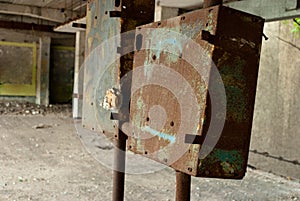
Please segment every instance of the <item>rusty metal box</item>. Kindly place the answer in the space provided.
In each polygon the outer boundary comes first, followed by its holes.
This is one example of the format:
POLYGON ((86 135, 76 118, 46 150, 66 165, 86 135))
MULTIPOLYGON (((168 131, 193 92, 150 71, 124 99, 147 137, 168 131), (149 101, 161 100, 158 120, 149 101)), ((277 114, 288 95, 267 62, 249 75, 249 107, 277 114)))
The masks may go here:
POLYGON ((140 25, 153 22, 154 18, 154 0, 126 0, 118 1, 96 0, 89 0, 87 7, 87 13, 86 44, 85 61, 83 65, 84 81, 82 125, 85 128, 105 135, 110 139, 114 139, 118 134, 118 122, 110 120, 111 112, 110 108, 103 107, 103 101, 108 94, 112 91, 119 91, 120 79, 127 71, 132 69, 133 52, 123 55, 117 50, 123 47, 130 48, 134 43, 135 28, 140 25), (123 33, 128 31, 128 34, 123 33))
POLYGON ((258 17, 223 6, 216 6, 185 14, 174 18, 141 26, 136 29, 135 51, 132 78, 132 93, 130 107, 130 121, 133 127, 127 143, 128 149, 193 176, 240 179, 245 175, 247 163, 255 97, 264 20, 258 17))

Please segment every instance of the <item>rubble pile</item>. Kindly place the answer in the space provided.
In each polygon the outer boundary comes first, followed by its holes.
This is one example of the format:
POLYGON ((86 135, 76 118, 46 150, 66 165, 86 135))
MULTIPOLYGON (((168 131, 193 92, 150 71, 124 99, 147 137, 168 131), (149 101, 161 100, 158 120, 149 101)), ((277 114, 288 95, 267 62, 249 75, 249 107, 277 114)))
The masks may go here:
POLYGON ((62 113, 60 112, 67 113, 71 113, 72 111, 72 107, 70 104, 50 105, 41 105, 30 103, 24 103, 13 101, 9 101, 11 102, 0 102, 0 115, 6 115, 10 114, 17 115, 21 115, 25 116, 30 115, 45 115, 51 113, 62 113))

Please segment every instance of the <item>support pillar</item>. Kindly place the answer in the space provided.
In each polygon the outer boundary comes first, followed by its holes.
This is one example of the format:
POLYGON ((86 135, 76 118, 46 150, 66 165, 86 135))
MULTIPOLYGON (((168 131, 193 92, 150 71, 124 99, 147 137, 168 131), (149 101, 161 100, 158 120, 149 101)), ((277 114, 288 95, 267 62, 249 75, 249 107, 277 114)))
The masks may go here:
POLYGON ((176 174, 176 201, 190 201, 191 183, 191 176, 181 172, 177 171, 176 174))
MULTIPOLYGON (((181 172, 177 171, 176 172, 176 201, 190 201, 191 177, 191 176, 181 172)), ((177 8, 166 7, 160 6, 158 2, 156 2, 155 11, 155 21, 159 21, 167 19, 178 16, 179 9, 177 8)))
POLYGON ((170 18, 178 16, 179 8, 166 7, 162 6, 159 5, 159 2, 157 2, 155 6, 155 21, 159 21, 170 18))
POLYGON ((125 176, 126 154, 126 143, 127 137, 121 130, 119 133, 119 138, 115 143, 114 162, 113 181, 113 196, 112 201, 123 201, 124 199, 125 176))
POLYGON ((50 61, 50 52, 51 38, 49 37, 44 37, 44 36, 39 38, 39 50, 37 70, 37 84, 36 103, 42 105, 48 105, 49 103, 49 81, 50 61))
POLYGON ((86 35, 85 31, 79 31, 77 32, 76 33, 76 37, 75 56, 74 77, 73 99, 73 118, 76 119, 81 119, 82 117, 82 105, 83 85, 83 80, 84 72, 80 72, 84 70, 80 68, 84 65, 85 53, 85 39, 86 35))
POLYGON ((203 8, 206 8, 218 5, 221 5, 222 4, 222 0, 204 0, 203 8))

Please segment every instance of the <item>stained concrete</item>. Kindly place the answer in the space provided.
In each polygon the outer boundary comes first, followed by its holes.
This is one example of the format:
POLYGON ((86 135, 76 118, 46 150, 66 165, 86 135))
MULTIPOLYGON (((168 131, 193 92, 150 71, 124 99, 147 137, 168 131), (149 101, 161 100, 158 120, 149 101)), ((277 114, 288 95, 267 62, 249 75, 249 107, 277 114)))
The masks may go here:
MULTIPOLYGON (((81 139, 77 134, 70 112, 71 108, 66 111, 60 111, 53 113, 48 113, 44 116, 40 115, 30 115, 26 116, 9 114, 0 116, 0 200, 16 200, 20 201, 31 200, 85 201, 96 200, 102 201, 111 200, 112 196, 112 170, 104 166, 102 161, 96 160, 96 156, 104 155, 107 159, 113 158, 113 149, 109 146, 105 146, 99 134, 87 133, 81 133, 81 139), (96 152, 92 151, 95 145, 99 145, 96 152)), ((258 170, 249 169, 244 180, 228 180, 197 178, 192 178, 192 184, 191 201, 235 201, 295 201, 300 200, 300 185, 297 181, 293 181, 258 170)), ((170 201, 175 199, 175 171, 166 167, 159 171, 146 174, 126 175, 125 200, 130 201, 142 200, 147 201, 170 201)), ((140 171, 150 167, 145 166, 144 160, 136 160, 135 162, 140 171)))
MULTIPOLYGON (((32 30, 33 31, 5 29, 0 28, 0 41, 23 43, 37 43, 37 56, 36 54, 37 60, 37 84, 36 97, 31 97, 17 96, 17 94, 14 96, 0 96, 0 100, 22 100, 25 102, 34 102, 42 104, 49 104, 49 91, 48 93, 49 87, 49 79, 46 77, 49 77, 49 65, 50 51, 49 49, 51 40, 51 45, 60 46, 75 46, 75 35, 73 34, 52 33, 48 32, 40 32, 32 30), (41 49, 43 47, 48 43, 48 47, 41 49), (46 37, 48 41, 46 43, 45 39, 46 37)), ((18 54, 18 52, 12 52, 12 54, 18 54)), ((73 58, 70 58, 72 62, 73 62, 73 58)), ((14 76, 15 74, 11 75, 14 76)))
POLYGON ((300 178, 300 131, 299 127, 300 123, 300 68, 300 38, 295 37, 291 32, 293 28, 291 20, 287 21, 275 22, 265 24, 264 32, 270 39, 263 42, 259 74, 256 100, 253 126, 251 144, 251 151, 249 161, 251 165, 264 170, 273 172, 277 174, 296 178, 300 178))

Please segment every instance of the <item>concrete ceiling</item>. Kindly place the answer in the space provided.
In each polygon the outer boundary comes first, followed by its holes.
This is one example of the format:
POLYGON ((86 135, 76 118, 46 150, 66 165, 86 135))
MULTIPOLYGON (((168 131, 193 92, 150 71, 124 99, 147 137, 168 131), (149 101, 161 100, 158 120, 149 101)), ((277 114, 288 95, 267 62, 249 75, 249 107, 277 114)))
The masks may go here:
POLYGON ((16 15, 35 18, 59 23, 63 23, 72 19, 84 16, 86 11, 87 0, 0 0, 0 14, 9 15, 16 15))
POLYGON ((59 26, 55 28, 54 27, 54 31, 58 32, 71 33, 75 33, 79 31, 85 31, 85 27, 74 27, 75 24, 82 25, 86 25, 86 17, 82 17, 82 18, 77 19, 73 21, 67 23, 59 26))
MULTIPOLYGON (((0 0, 0 15, 6 15, 23 16, 38 19, 40 19, 60 24, 70 21, 72 19, 76 19, 85 16, 87 0, 0 0)), ((300 0, 223 0, 224 5, 237 9, 264 17, 269 21, 273 20, 282 19, 300 16, 300 0)), ((152 0, 157 2, 160 6, 173 7, 187 9, 198 8, 202 7, 204 0, 152 0)))
MULTIPOLYGON (((60 23, 64 23, 72 19, 76 19, 85 16, 87 0, 0 0, 0 15, 9 15, 22 16, 40 19, 52 22, 60 23)), ((201 7, 204 0, 152 0, 158 2, 161 6, 182 8, 186 9, 197 8, 201 7)), ((224 2, 229 1, 238 1, 236 0, 224 0, 224 2)))
POLYGON ((164 6, 171 7, 186 8, 201 7, 203 4, 204 0, 158 0, 159 4, 159 5, 164 6))
MULTIPOLYGON (((157 1, 159 5, 169 7, 173 7, 185 9, 200 8, 204 5, 203 4, 204 0, 155 0, 157 1)), ((239 0, 223 0, 223 2, 224 4, 235 1, 241 1, 239 0)))
POLYGON ((86 0, 1 0, 0 2, 3 3, 5 3, 17 5, 33 6, 46 8, 50 8, 63 9, 61 8, 72 10, 70 9, 75 9, 82 4, 86 3, 88 1, 86 0))

